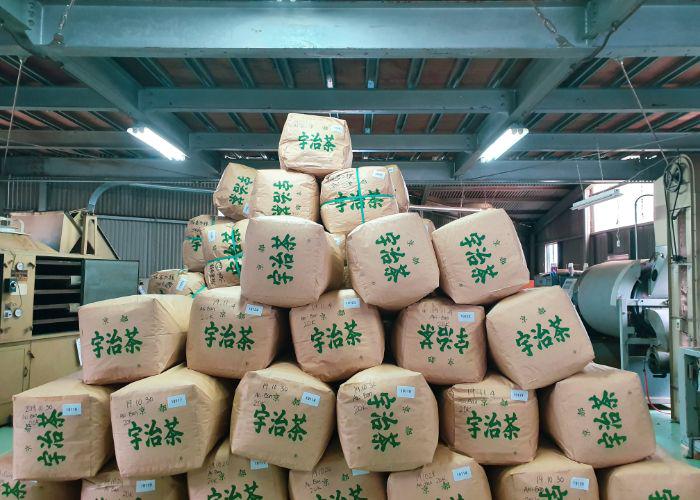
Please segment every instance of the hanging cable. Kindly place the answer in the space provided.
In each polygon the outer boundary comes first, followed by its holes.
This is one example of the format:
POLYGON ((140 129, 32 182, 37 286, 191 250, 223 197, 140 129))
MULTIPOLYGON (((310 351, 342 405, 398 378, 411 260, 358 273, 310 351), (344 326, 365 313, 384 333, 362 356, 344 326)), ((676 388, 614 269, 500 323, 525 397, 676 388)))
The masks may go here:
POLYGON ((0 168, 0 177, 4 177, 6 164, 9 148, 14 121, 18 93, 23 69, 24 61, 24 57, 18 57, 19 63, 15 87, 14 92, 9 124, 7 132, 5 147, 2 164, 0 168))

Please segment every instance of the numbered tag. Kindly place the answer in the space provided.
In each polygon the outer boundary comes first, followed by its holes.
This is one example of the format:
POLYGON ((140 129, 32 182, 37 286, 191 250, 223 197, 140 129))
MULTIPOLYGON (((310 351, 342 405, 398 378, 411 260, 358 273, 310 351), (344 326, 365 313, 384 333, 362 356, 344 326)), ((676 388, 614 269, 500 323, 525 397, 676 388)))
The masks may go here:
POLYGON ((338 125, 332 125, 330 128, 332 132, 339 133, 337 134, 342 134, 343 132, 344 131, 342 126, 338 125))
POLYGON ((167 399, 167 405, 168 409, 174 408, 183 407, 187 405, 186 396, 185 394, 178 394, 180 395, 169 396, 167 399))
POLYGON ((142 286, 144 285, 139 285, 138 288, 138 293, 142 295, 146 294, 146 289, 142 286))
POLYGON ((212 230, 208 230, 207 235, 208 241, 211 242, 215 240, 217 236, 217 231, 213 229, 212 230))
POLYGON ((247 203, 245 203, 245 204, 242 211, 244 215, 248 215, 250 210, 249 204, 247 203))
POLYGON ((527 390, 518 390, 512 389, 510 399, 516 401, 528 401, 528 396, 529 394, 527 390))
POLYGON ((471 470, 469 466, 462 466, 464 467, 457 468, 452 470, 453 481, 457 481, 471 479, 472 475, 471 470))
POLYGON ((369 474, 369 471, 365 470, 357 469, 352 469, 352 475, 355 476, 360 476, 369 474))
POLYGON ((411 399, 415 398, 415 387, 411 386, 397 386, 397 397, 402 398, 409 398, 411 399))
POLYGON ((360 308, 360 299, 358 298, 347 298, 343 300, 343 308, 348 309, 360 308))
POLYGON ((177 291, 182 291, 184 290, 187 283, 187 279, 185 277, 181 277, 178 282, 176 288, 177 291))
POLYGON ((395 167, 387 167, 388 172, 393 173, 395 169, 395 167))
POLYGON ((136 493, 143 493, 148 492, 155 491, 156 487, 156 482, 154 478, 149 480, 136 480, 136 493))
POLYGON ((572 477, 570 481, 570 488, 575 489, 587 491, 589 490, 589 478, 572 477))
POLYGON ((321 397, 319 395, 312 393, 308 392, 304 392, 301 399, 301 402, 305 404, 310 406, 317 407, 319 406, 321 397))
POLYGON ((264 308, 262 305, 254 304, 246 304, 245 312, 247 315, 256 316, 262 316, 264 308))
POLYGON ((381 170, 375 170, 371 173, 373 177, 381 179, 385 179, 387 173, 381 170))
POLYGON ((458 311, 458 321, 461 323, 471 323, 475 322, 475 312, 469 311, 458 311))
POLYGON ((250 469, 253 470, 267 469, 269 467, 267 462, 263 462, 265 461, 251 459, 250 462, 250 469))
POLYGON ((62 412, 63 416, 78 416, 82 414, 82 410, 81 403, 75 403, 71 404, 62 404, 62 412))

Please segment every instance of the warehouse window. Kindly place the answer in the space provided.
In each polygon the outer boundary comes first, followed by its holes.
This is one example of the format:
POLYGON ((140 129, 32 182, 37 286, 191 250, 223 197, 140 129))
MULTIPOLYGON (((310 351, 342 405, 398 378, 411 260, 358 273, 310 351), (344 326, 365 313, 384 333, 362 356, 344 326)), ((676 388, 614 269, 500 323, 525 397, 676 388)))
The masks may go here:
POLYGON ((558 248, 558 242, 551 242, 545 244, 545 272, 548 273, 550 272, 553 266, 558 268, 559 255, 558 248))
MULTIPOLYGON (((591 232, 599 232, 634 225, 634 208, 635 202, 641 195, 653 195, 654 188, 652 183, 628 183, 617 188, 622 192, 622 196, 592 206, 587 208, 591 232)), ((654 202, 653 196, 646 196, 637 202, 637 223, 653 222, 654 202)), ((612 188, 616 184, 596 184, 589 187, 586 191, 586 197, 612 188)))

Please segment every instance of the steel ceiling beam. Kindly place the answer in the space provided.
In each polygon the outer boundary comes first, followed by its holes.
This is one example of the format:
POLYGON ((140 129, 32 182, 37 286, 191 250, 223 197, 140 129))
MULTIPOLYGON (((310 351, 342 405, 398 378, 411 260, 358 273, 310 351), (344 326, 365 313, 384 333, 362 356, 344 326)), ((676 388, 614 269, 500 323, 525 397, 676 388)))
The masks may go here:
POLYGON ((580 133, 531 133, 513 147, 510 151, 517 152, 531 151, 554 152, 564 152, 595 151, 599 149, 606 152, 613 151, 626 152, 657 151, 661 149, 668 151, 700 151, 700 134, 694 133, 656 132, 656 136, 661 146, 660 148, 652 134, 644 132, 636 133, 580 133))

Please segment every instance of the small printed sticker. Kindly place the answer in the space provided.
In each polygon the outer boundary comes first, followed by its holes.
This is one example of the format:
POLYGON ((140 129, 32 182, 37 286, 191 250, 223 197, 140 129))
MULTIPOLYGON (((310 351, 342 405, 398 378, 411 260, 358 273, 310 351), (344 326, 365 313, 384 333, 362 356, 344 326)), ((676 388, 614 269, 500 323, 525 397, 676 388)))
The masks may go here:
POLYGON ((387 167, 388 172, 393 173, 395 169, 395 167, 387 167))
POLYGON ((268 463, 264 461, 252 459, 250 461, 250 469, 253 470, 267 469, 268 467, 268 463))
POLYGON ((357 469, 352 469, 352 476, 360 476, 369 474, 369 471, 365 470, 357 469))
POLYGON ((386 174, 385 172, 381 170, 376 169, 372 172, 372 176, 376 178, 383 179, 385 178, 386 174))
POLYGON ((264 308, 262 305, 254 304, 246 304, 245 312, 247 315, 256 316, 262 316, 264 308))
POLYGON ((461 323, 471 323, 475 322, 475 312, 471 311, 458 311, 458 321, 461 323))
POLYGON ((142 295, 146 294, 146 290, 143 285, 139 285, 138 288, 138 293, 142 295))
POLYGON ((339 125, 332 125, 330 128, 332 132, 338 133, 341 134, 343 133, 343 127, 339 125))
POLYGON ((169 409, 174 408, 183 407, 187 405, 186 394, 178 394, 180 395, 169 396, 167 399, 167 408, 169 409))
POLYGON ((304 392, 301 399, 301 402, 305 404, 310 406, 317 407, 319 406, 321 397, 319 395, 312 393, 308 392, 304 392))
POLYGON ((575 489, 587 491, 589 490, 589 478, 572 477, 570 481, 570 488, 575 489))
POLYGON ((81 366, 83 365, 82 360, 81 344, 81 340, 82 339, 78 338, 75 340, 76 346, 78 359, 79 361, 79 365, 81 366))
POLYGON ((360 299, 358 298, 347 298, 343 300, 343 308, 345 309, 349 309, 360 308, 360 299))
POLYGON ((402 398, 408 398, 412 399, 415 398, 415 387, 413 386, 397 386, 397 397, 402 398))
POLYGON ((213 229, 209 230, 208 229, 207 235, 208 241, 211 242, 215 240, 217 236, 217 231, 213 229))
POLYGON ((242 210, 244 215, 248 215, 250 210, 249 204, 247 203, 245 203, 244 207, 243 205, 243 210, 242 210))
POLYGON ((177 291, 183 291, 187 283, 187 278, 183 277, 181 277, 178 282, 176 288, 177 291))
POLYGON ((335 236, 334 239, 336 244, 339 245, 342 243, 342 238, 339 236, 335 236))
POLYGON ((464 467, 457 468, 452 470, 453 481, 459 481, 469 479, 473 476, 471 470, 469 466, 462 466, 464 467))
POLYGON ((512 389, 511 392, 510 399, 516 401, 528 401, 528 396, 529 394, 527 390, 520 390, 512 389))
POLYGON ((63 416, 78 416, 82 414, 82 410, 81 403, 74 403, 70 404, 62 404, 62 412, 63 416))
POLYGON ((148 492, 155 491, 156 487, 156 482, 154 478, 149 480, 136 480, 136 493, 143 493, 148 492))

